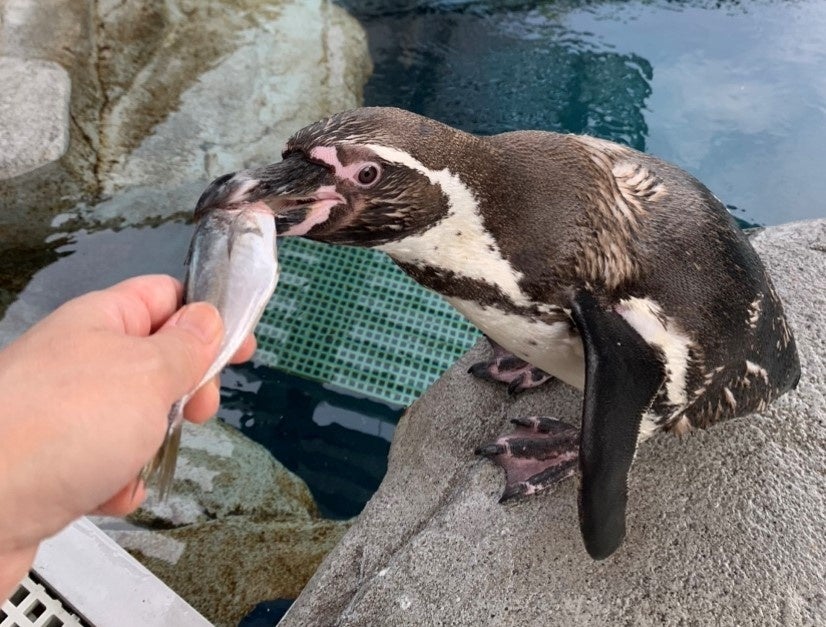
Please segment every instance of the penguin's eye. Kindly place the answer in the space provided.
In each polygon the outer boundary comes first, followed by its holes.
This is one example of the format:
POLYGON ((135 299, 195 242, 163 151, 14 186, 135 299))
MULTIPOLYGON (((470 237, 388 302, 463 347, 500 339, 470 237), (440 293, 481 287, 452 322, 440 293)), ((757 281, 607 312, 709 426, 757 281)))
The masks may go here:
POLYGON ((358 172, 357 179, 360 184, 366 186, 373 184, 378 178, 380 173, 378 165, 372 164, 367 164, 358 172))

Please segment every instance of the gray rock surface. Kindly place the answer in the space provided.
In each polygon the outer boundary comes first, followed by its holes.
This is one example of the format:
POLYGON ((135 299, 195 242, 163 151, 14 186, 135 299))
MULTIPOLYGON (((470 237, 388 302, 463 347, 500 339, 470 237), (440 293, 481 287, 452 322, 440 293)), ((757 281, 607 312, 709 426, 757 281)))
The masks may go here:
MULTIPOLYGON (((94 197, 97 192, 97 149, 99 142, 99 115, 103 93, 97 70, 96 21, 93 0, 6 0, 0 3, 0 55, 26 60, 37 60, 59 64, 72 80, 68 116, 63 117, 63 132, 69 136, 68 146, 62 157, 34 170, 0 181, 0 246, 5 250, 39 244, 47 233, 52 216, 58 212, 69 208, 81 199, 94 197)), ((62 107, 64 95, 58 91, 53 94, 45 93, 39 99, 28 102, 17 114, 33 118, 45 116, 62 107)), ((35 153, 43 149, 33 145, 28 148, 35 153)), ((0 141, 0 153, 7 150, 6 144, 0 141)), ((12 88, 2 82, 2 91, 12 88)))
POLYGON ((121 1, 105 0, 98 8, 100 19, 101 70, 107 97, 102 116, 101 160, 103 167, 101 186, 106 196, 133 185, 167 188, 193 180, 208 180, 224 173, 253 165, 273 162, 292 131, 331 113, 356 106, 362 101, 361 90, 371 69, 365 34, 357 22, 341 8, 326 0, 299 1, 295 0, 171 0, 162 9, 155 0, 121 1))
POLYGON ((270 599, 296 597, 328 551, 338 542, 349 525, 349 521, 335 521, 322 518, 305 483, 287 470, 263 447, 221 422, 213 421, 201 427, 185 424, 175 481, 168 501, 161 503, 151 497, 127 522, 111 518, 94 518, 95 523, 216 625, 235 625, 259 602, 270 599))
POLYGON ((46 61, 20 59, 12 57, 0 57, 0 145, 3 149, 0 153, 0 180, 20 175, 40 167, 58 159, 65 153, 69 138, 69 101, 71 90, 71 81, 67 72, 58 64, 46 61))
POLYGON ((549 494, 503 507, 497 501, 503 485, 502 473, 491 462, 474 458, 473 447, 497 435, 512 417, 541 413, 577 422, 581 407, 578 393, 556 382, 510 401, 500 386, 474 380, 465 371, 485 350, 478 345, 427 392, 404 416, 395 435, 386 479, 351 530, 323 563, 281 625, 394 625, 605 625, 609 624, 768 625, 826 624, 826 231, 826 219, 769 228, 752 240, 766 263, 784 303, 799 346, 803 374, 797 390, 781 398, 764 413, 734 420, 679 438, 661 435, 641 446, 630 476, 627 538, 618 553, 603 562, 593 562, 584 551, 578 530, 575 485, 570 481, 549 494))
MULTIPOLYGON (((53 120, 70 139, 64 156, 28 173, 17 167, 12 178, 0 181, 0 246, 32 249, 41 246, 59 215, 68 211, 82 220, 95 217, 93 209, 74 211, 79 202, 93 205, 124 190, 144 189, 159 201, 150 217, 159 218, 191 210, 197 195, 180 205, 178 189, 203 188, 207 181, 224 172, 274 160, 290 132, 335 111, 360 105, 363 86, 372 69, 364 32, 353 18, 330 0, 134 0, 6 0, 0 3, 0 55, 59 63, 72 80, 68 116, 53 120)), ((15 114, 30 119, 46 117, 65 103, 62 92, 35 98, 15 114)), ((116 220, 132 224, 146 212, 133 216, 122 204, 116 220)), ((31 152, 42 154, 47 149, 32 137, 31 152)), ((0 155, 10 150, 0 133, 0 155)))

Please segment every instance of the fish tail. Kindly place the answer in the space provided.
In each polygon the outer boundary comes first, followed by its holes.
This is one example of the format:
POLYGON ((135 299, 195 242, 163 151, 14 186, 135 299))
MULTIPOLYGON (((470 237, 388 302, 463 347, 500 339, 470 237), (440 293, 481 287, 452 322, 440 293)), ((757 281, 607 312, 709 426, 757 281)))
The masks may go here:
POLYGON ((148 488, 153 485, 157 488, 157 495, 160 502, 165 500, 171 486, 174 476, 181 437, 183 418, 183 403, 179 400, 171 408, 169 414, 169 428, 160 448, 151 461, 146 464, 141 472, 140 477, 148 488))

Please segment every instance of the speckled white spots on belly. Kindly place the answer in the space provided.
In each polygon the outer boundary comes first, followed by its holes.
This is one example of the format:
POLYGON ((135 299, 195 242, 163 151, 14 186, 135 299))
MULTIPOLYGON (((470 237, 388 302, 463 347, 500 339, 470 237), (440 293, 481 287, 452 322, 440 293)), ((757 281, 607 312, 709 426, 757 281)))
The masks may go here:
POLYGON ((580 389, 584 388, 585 367, 582 341, 567 320, 549 323, 533 320, 525 316, 505 312, 494 307, 484 306, 472 301, 456 298, 445 299, 483 332, 507 350, 519 357, 570 385, 580 389))
POLYGON ((767 371, 762 367, 755 363, 748 360, 746 360, 746 369, 748 374, 760 376, 767 384, 769 380, 767 371))

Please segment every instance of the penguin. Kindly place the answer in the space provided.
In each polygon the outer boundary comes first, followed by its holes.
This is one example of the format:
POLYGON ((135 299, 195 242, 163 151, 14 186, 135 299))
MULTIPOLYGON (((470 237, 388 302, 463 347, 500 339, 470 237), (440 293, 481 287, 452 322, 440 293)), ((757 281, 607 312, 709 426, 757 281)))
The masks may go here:
POLYGON ((596 137, 538 131, 517 131, 484 137, 470 134, 416 114, 395 108, 360 108, 331 116, 297 131, 287 142, 280 162, 224 175, 207 187, 196 207, 196 215, 254 203, 273 214, 279 234, 383 251, 417 282, 441 295, 494 343, 494 359, 471 368, 477 376, 505 381, 515 392, 554 378, 584 391, 581 428, 547 416, 517 419, 512 431, 475 449, 505 468, 503 500, 539 493, 572 476, 579 476, 578 505, 582 541, 592 559, 604 559, 616 551, 625 536, 628 476, 638 444, 660 430, 680 434, 758 411, 798 384, 800 369, 794 338, 774 287, 754 249, 721 202, 695 178, 666 161, 596 137))

